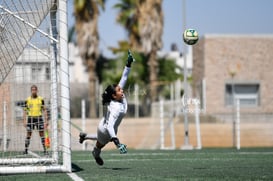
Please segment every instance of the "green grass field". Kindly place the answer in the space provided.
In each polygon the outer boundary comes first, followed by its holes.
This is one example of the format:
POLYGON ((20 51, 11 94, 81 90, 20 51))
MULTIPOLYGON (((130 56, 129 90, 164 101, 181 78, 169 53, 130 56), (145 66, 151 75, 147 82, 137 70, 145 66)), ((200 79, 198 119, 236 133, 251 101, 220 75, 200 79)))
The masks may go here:
MULTIPOLYGON (((273 180, 273 148, 249 148, 238 151, 234 149, 207 149, 186 151, 182 150, 129 150, 128 154, 124 155, 120 155, 117 150, 101 152, 105 163, 103 166, 98 166, 92 158, 90 151, 82 151, 72 152, 73 172, 83 179, 88 181, 93 180, 109 180, 113 181, 132 180, 201 180, 273 180)), ((51 181, 72 180, 66 173, 49 173, 47 174, 32 174, 14 175, 0 176, 0 180, 24 180, 29 181, 46 180, 51 181)))

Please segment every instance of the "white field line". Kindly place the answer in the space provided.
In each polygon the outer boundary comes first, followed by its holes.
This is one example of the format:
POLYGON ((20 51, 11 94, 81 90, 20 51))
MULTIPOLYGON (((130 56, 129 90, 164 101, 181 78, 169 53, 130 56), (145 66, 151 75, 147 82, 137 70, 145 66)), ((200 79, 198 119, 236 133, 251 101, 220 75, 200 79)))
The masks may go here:
POLYGON ((253 154, 264 155, 273 155, 273 152, 237 152, 239 153, 234 152, 233 154, 251 154, 255 155, 253 154))
MULTIPOLYGON (((159 155, 165 156, 163 155, 183 154, 183 151, 179 152, 173 153, 170 152, 166 153, 129 153, 126 155, 137 156, 144 156, 148 155, 153 156, 161 156, 159 155)), ((254 154, 263 155, 270 155, 272 154, 273 156, 273 152, 269 151, 271 152, 244 152, 239 151, 237 152, 223 153, 219 152, 213 153, 216 154, 232 154, 234 155, 239 154, 243 154, 243 155, 247 154, 256 155, 254 154)), ((196 154, 202 155, 203 154, 207 154, 207 152, 202 152, 204 153, 200 152, 201 153, 196 152, 196 154)), ((116 156, 121 154, 118 153, 114 153, 110 154, 112 156, 116 156)))
MULTIPOLYGON (((145 158, 141 159, 137 158, 130 158, 130 156, 165 156, 172 155, 172 153, 133 153, 129 153, 125 155, 121 155, 118 153, 109 154, 116 158, 116 156, 119 156, 123 158, 119 159, 107 159, 107 161, 111 162, 128 161, 149 161, 151 160, 156 161, 154 160, 161 161, 169 160, 171 161, 196 160, 200 160, 200 158, 183 158, 179 159, 177 158, 169 159, 171 158, 145 158)), ((248 155, 246 154, 253 155, 273 155, 273 152, 231 152, 229 153, 225 153, 223 154, 237 155, 248 155)), ((201 158, 201 160, 232 160, 232 158, 201 158)), ((83 163, 86 162, 90 162, 94 161, 91 157, 90 159, 78 160, 76 161, 79 162, 83 163)), ((201 155, 204 154, 208 154, 206 153, 196 153, 201 155)), ((223 153, 214 153, 217 154, 221 154, 223 153)), ((177 154, 181 154, 179 153, 174 153, 177 154)), ((183 152, 180 153, 183 154, 183 152)))
MULTIPOLYGON (((134 156, 142 156, 149 155, 152 156, 150 155, 154 156, 167 155, 171 155, 174 153, 129 153, 124 155, 125 156, 129 155, 134 156)), ((113 153, 109 155, 114 156, 118 156, 116 155, 120 156, 122 154, 118 153, 113 153)), ((177 154, 176 152, 175 154, 177 154)))
MULTIPOLYGON (((193 160, 191 159, 168 159, 170 158, 162 159, 152 159, 154 158, 148 159, 149 158, 143 159, 127 159, 121 158, 123 159, 108 159, 105 161, 110 162, 119 162, 123 161, 121 162, 126 161, 137 161, 141 162, 146 161, 144 162, 149 161, 166 161, 164 160, 174 161, 189 160, 193 160)), ((89 162, 93 162, 93 160, 91 159, 89 160, 77 160, 77 162, 82 163, 89 162)), ((95 161, 94 164, 96 164, 95 161)))
POLYGON ((28 149, 28 153, 33 156, 37 158, 41 158, 41 156, 29 150, 28 149))
POLYGON ((76 174, 74 173, 67 173, 68 176, 74 181, 85 181, 83 179, 76 174))
MULTIPOLYGON (((76 174, 74 173, 67 173, 68 176, 74 181, 85 181, 83 179, 76 174)), ((29 150, 29 154, 31 154, 31 155, 36 157, 39 158, 41 157, 37 154, 29 150)))

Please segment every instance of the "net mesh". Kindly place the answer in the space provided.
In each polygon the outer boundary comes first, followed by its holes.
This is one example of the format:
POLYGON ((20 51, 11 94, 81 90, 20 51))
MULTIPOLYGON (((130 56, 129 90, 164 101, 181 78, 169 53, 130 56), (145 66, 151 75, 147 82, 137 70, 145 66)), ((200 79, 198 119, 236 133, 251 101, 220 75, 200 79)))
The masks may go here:
POLYGON ((28 43, 35 33, 37 29, 42 22, 45 18, 53 4, 54 1, 44 0, 28 0, 26 1, 13 0, 9 1, 2 1, 0 9, 0 42, 1 40, 0 49, 0 65, 1 63, 0 72, 0 78, 1 84, 7 75, 14 65, 16 61, 22 53, 25 47, 27 47, 28 43))
MULTIPOLYGON (((33 130, 30 141, 29 154, 24 155, 26 133, 26 129, 23 125, 23 109, 26 98, 31 95, 30 87, 34 84, 38 86, 38 95, 43 97, 49 118, 49 135, 51 136, 59 130, 52 129, 58 120, 55 120, 56 115, 52 115, 52 113, 57 114, 57 104, 54 103, 57 96, 58 88, 56 81, 54 72, 57 72, 57 55, 56 57, 58 42, 56 39, 57 35, 57 31, 56 21, 58 16, 56 0, 28 0, 24 1, 18 0, 0 0, 0 147, 1 151, 0 158, 0 165, 17 165, 18 163, 27 165, 31 164, 46 165, 52 162, 52 158, 53 152, 58 152, 60 145, 58 145, 57 150, 52 150, 52 146, 48 150, 48 154, 45 155, 38 130, 33 130)), ((62 136, 57 136, 59 140, 62 136)), ((58 140, 52 140, 54 143, 58 140)))

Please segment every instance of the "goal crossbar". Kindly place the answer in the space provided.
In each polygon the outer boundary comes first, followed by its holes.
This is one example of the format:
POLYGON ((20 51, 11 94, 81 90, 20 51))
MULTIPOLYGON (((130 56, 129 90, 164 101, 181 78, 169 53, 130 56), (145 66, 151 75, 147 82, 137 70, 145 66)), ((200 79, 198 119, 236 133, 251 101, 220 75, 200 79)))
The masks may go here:
POLYGON ((46 37, 47 37, 53 41, 58 42, 58 40, 51 36, 47 33, 46 33, 34 25, 29 22, 28 22, 22 18, 11 11, 7 9, 0 5, 0 9, 1 9, 11 15, 14 16, 14 17, 22 22, 36 31, 42 34, 46 37))

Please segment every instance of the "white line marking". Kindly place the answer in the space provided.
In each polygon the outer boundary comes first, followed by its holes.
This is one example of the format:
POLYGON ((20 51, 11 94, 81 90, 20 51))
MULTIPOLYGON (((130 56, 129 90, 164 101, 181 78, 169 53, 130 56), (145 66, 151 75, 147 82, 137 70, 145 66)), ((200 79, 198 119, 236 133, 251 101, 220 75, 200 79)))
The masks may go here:
POLYGON ((37 158, 41 158, 41 156, 29 150, 28 149, 28 153, 33 156, 37 158))
MULTIPOLYGON (((147 158, 141 159, 128 159, 125 158, 121 159, 107 159, 107 162, 117 162, 132 161, 140 162, 147 161, 167 161, 165 160, 170 161, 175 161, 190 160, 201 160, 199 159, 192 158, 194 159, 190 158, 176 159, 172 159, 166 158, 158 159, 150 158, 152 159, 147 158)), ((81 163, 90 162, 90 160, 77 160, 77 163, 81 163)), ((210 160, 212 159, 208 159, 206 160, 210 160)))
POLYGON ((234 154, 253 154, 266 155, 271 155, 272 154, 273 156, 273 152, 239 152, 234 154))
MULTIPOLYGON (((164 153, 129 153, 126 155, 122 155, 125 156, 129 155, 132 156, 147 156, 145 155, 154 156, 158 156, 162 155, 160 156, 166 155, 181 154, 184 152, 176 152, 174 153, 168 152, 164 153)), ((239 154, 248 154, 252 155, 255 154, 264 155, 268 155, 273 154, 273 152, 263 152, 265 151, 259 152, 245 152, 240 151, 236 152, 224 152, 226 153, 218 152, 213 153, 216 154, 236 154, 234 155, 239 154)), ((109 155, 114 156, 120 156, 120 154, 118 153, 112 153, 109 155)), ((199 155, 203 154, 207 154, 207 152, 196 152, 197 156, 199 153, 199 155)))
MULTIPOLYGON (((124 158, 120 159, 107 159, 108 162, 130 161, 141 161, 139 162, 146 161, 151 161, 149 160, 158 161, 163 161, 167 160, 172 161, 183 161, 191 160, 189 161, 200 160, 232 160, 232 158, 191 158, 150 158, 132 158, 129 156, 167 156, 173 154, 168 152, 169 153, 132 153, 125 155, 121 156, 124 158)), ((237 152, 223 153, 219 152, 214 154, 219 154, 228 155, 226 154, 235 155, 248 155, 246 154, 252 155, 256 155, 254 154, 261 155, 273 155, 273 152, 237 152)), ((82 163, 85 162, 90 162, 90 159, 86 159, 88 160, 78 160, 76 161, 82 163)), ((110 155, 116 158, 116 156, 120 156, 120 154, 118 153, 111 153, 110 155)), ((208 154, 206 153, 195 153, 200 155, 204 154, 208 154)), ((181 153, 175 153, 176 155, 181 153)))
MULTIPOLYGON (((170 155, 174 153, 129 153, 122 156, 130 155, 131 156, 140 156, 151 155, 149 156, 153 155, 151 156, 165 155, 170 155)), ((114 156, 119 156, 122 154, 118 153, 112 153, 109 155, 114 156)))
POLYGON ((77 181, 85 181, 83 179, 76 174, 74 173, 67 173, 67 174, 72 180, 77 181))

